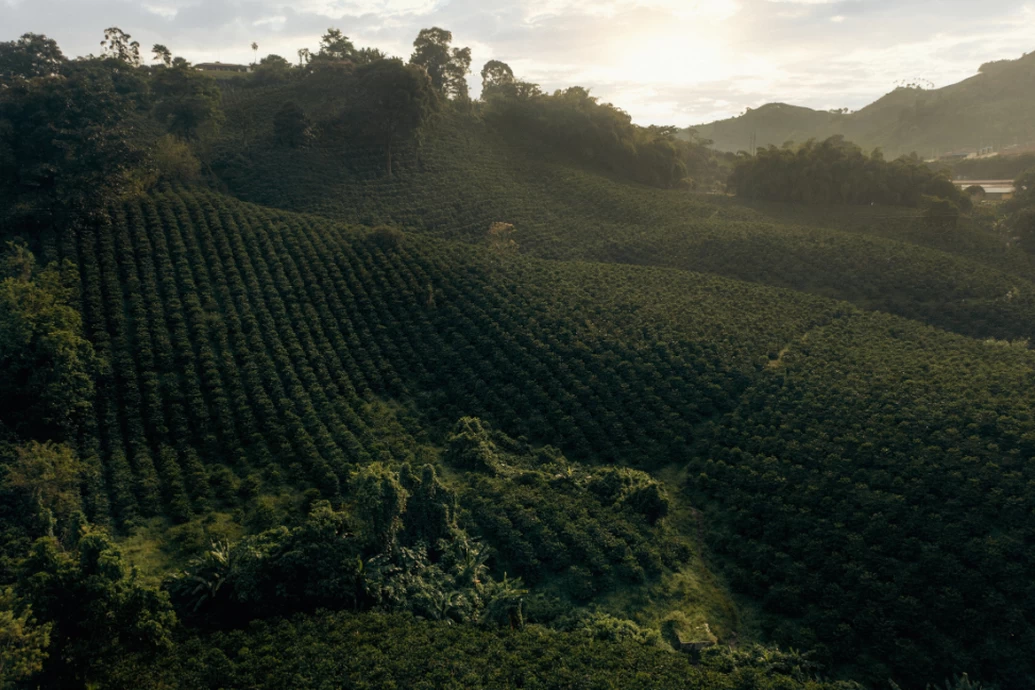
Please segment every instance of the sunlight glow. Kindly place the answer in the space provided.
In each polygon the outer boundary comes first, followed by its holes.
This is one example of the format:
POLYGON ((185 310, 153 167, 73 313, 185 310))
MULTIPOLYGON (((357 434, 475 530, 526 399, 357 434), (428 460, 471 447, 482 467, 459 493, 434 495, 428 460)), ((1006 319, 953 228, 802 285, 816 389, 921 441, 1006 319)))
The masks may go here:
POLYGON ((662 34, 634 36, 622 41, 622 46, 617 52, 618 58, 612 67, 614 77, 622 81, 649 83, 689 84, 705 80, 720 79, 727 75, 731 64, 724 54, 725 50, 720 37, 706 36, 691 26, 678 26, 662 34))

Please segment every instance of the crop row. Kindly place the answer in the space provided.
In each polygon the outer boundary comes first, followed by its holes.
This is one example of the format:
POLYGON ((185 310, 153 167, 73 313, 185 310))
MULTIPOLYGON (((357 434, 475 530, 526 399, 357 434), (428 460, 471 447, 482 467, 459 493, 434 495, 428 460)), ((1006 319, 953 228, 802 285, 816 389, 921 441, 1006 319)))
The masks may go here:
POLYGON ((638 463, 667 459, 693 438, 696 424, 728 408, 769 351, 831 309, 817 300, 687 274, 508 259, 462 245, 412 238, 388 242, 317 219, 247 205, 213 193, 164 192, 113 210, 111 225, 66 242, 63 251, 78 261, 83 282, 81 297, 89 335, 108 366, 100 379, 95 424, 83 437, 94 471, 88 492, 92 512, 123 523, 163 512, 180 521, 227 498, 231 474, 312 485, 335 497, 351 465, 413 452, 391 444, 385 418, 369 403, 392 399, 424 420, 406 434, 448 429, 459 416, 478 415, 510 434, 560 446, 577 459, 638 463), (754 304, 737 315, 734 304, 754 304))

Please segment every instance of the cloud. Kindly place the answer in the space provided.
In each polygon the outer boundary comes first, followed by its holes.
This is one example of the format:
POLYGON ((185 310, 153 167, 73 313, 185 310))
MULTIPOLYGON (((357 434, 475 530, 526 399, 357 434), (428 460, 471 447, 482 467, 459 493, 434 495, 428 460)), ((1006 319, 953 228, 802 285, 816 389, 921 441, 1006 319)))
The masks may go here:
POLYGON ((160 42, 191 60, 251 61, 251 41, 259 42, 261 56, 273 52, 292 59, 300 47, 315 48, 327 27, 338 26, 360 46, 372 45, 405 58, 419 29, 436 25, 452 30, 455 44, 473 47, 472 92, 478 93, 477 72, 488 59, 507 60, 519 75, 551 89, 579 84, 630 112, 636 122, 689 125, 735 114, 774 100, 821 108, 862 106, 891 90, 898 81, 921 79, 942 86, 972 75, 983 61, 1017 56, 1035 48, 1035 4, 1030 0, 987 0, 977 9, 970 0, 521 0, 490 3, 479 0, 144 0, 0 0, 0 40, 9 40, 27 31, 46 33, 58 40, 68 55, 97 52, 104 28, 117 24, 146 46, 160 42))

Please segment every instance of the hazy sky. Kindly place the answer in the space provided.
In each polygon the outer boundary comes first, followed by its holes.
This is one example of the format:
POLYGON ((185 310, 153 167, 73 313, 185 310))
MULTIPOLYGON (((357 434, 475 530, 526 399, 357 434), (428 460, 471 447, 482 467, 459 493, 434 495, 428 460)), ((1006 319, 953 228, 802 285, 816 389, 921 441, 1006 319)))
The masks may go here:
POLYGON ((31 31, 55 37, 68 56, 98 52, 104 28, 117 24, 147 48, 160 42, 192 61, 251 62, 251 41, 260 44, 259 56, 275 52, 295 61, 299 47, 316 48, 321 34, 331 25, 342 29, 359 46, 374 46, 400 57, 409 57, 413 38, 422 27, 440 26, 454 32, 454 44, 473 48, 472 93, 480 91, 479 68, 490 58, 505 60, 522 77, 550 89, 577 84, 629 111, 637 122, 689 125, 732 115, 774 100, 820 108, 860 107, 891 90, 897 82, 922 80, 940 87, 974 74, 981 63, 1035 50, 1035 0, 596 0, 275 0, 0 0, 0 41, 31 31))

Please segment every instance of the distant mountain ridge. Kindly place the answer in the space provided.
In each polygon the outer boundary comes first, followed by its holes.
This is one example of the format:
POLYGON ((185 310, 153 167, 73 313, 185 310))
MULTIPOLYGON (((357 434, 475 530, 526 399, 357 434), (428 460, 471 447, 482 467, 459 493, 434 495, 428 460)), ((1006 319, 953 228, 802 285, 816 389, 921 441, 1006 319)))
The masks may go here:
POLYGON ((1015 60, 1001 60, 983 64, 976 75, 953 85, 931 90, 915 87, 900 87, 853 114, 823 111, 781 103, 770 103, 739 116, 694 127, 699 137, 712 140, 715 149, 734 152, 758 147, 825 138, 839 134, 867 149, 881 147, 887 155, 896 156, 915 152, 926 158, 961 150, 972 150, 992 146, 998 149, 1035 140, 1035 51, 1015 60))

